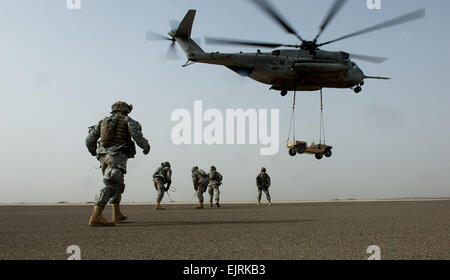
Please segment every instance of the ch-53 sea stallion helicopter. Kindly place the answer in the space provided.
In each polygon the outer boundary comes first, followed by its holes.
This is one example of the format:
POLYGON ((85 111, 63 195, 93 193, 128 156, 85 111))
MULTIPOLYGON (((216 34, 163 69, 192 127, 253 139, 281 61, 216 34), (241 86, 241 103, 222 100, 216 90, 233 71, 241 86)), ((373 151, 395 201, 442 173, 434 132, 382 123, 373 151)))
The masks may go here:
POLYGON ((318 33, 312 41, 304 40, 287 21, 265 0, 250 0, 272 18, 288 33, 293 35, 301 41, 301 45, 296 45, 207 37, 206 43, 215 44, 238 45, 271 48, 285 47, 297 49, 278 49, 271 52, 263 52, 259 50, 255 53, 223 53, 215 52, 207 53, 203 51, 195 41, 191 39, 191 32, 196 10, 189 10, 180 24, 176 26, 168 33, 169 38, 147 30, 147 40, 163 39, 172 41, 170 52, 175 52, 175 42, 177 42, 186 54, 188 61, 184 66, 197 62, 224 66, 243 76, 248 77, 261 83, 271 85, 271 89, 280 91, 282 96, 286 95, 288 91, 315 91, 324 88, 351 88, 356 93, 360 92, 365 79, 390 79, 385 77, 366 76, 362 70, 353 62, 351 58, 377 63, 384 62, 386 58, 351 54, 341 51, 326 51, 318 48, 345 39, 403 23, 425 17, 425 10, 421 9, 413 12, 323 43, 317 43, 323 32, 347 0, 336 0, 321 24, 318 33))

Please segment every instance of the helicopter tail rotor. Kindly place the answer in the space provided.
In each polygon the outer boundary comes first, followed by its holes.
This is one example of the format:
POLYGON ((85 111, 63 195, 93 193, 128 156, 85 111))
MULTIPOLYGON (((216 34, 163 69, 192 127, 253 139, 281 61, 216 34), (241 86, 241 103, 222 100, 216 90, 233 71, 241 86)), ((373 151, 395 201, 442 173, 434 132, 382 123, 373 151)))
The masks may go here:
POLYGON ((171 43, 166 54, 166 58, 172 60, 177 60, 179 56, 178 55, 175 45, 176 39, 173 37, 165 36, 158 33, 156 33, 150 30, 147 30, 146 35, 146 40, 149 41, 165 41, 163 40, 171 41, 171 43))

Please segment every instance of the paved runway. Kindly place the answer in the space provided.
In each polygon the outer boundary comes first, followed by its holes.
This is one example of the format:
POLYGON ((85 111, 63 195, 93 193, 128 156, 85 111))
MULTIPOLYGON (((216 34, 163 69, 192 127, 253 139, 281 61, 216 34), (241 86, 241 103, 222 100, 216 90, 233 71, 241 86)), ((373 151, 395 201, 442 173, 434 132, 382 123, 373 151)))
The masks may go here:
MULTIPOLYGON (((214 259, 352 259, 363 260, 368 258, 367 249, 370 245, 380 246, 382 259, 450 259, 450 200, 433 201, 375 202, 339 202, 275 204, 270 208, 265 205, 259 208, 252 204, 224 204, 222 208, 193 209, 193 205, 168 205, 166 211, 155 211, 152 205, 126 205, 121 208, 130 220, 110 228, 94 228, 87 226, 92 205, 70 206, 0 206, 0 259, 66 259, 70 256, 66 252, 68 245, 79 245, 82 259, 214 259)), ((109 205, 104 215, 110 220, 111 210, 109 205)))

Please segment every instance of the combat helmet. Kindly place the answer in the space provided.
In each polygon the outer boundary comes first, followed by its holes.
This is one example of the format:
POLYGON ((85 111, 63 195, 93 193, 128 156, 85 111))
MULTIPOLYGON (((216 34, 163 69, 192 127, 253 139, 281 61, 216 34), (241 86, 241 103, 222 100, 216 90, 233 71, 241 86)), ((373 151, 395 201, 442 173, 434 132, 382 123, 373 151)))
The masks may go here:
POLYGON ((170 163, 167 161, 165 162, 164 163, 163 161, 162 166, 167 167, 171 167, 170 163))
POLYGON ((191 172, 193 172, 197 170, 198 168, 198 166, 194 166, 193 168, 192 166, 191 172))
POLYGON ((212 170, 216 170, 216 168, 213 164, 210 168, 212 170))
POLYGON ((122 113, 128 114, 132 111, 133 107, 133 105, 127 103, 122 101, 117 101, 111 106, 112 112, 110 113, 119 112, 124 112, 122 113))
POLYGON ((264 167, 262 167, 261 170, 262 172, 266 172, 266 168, 264 167))

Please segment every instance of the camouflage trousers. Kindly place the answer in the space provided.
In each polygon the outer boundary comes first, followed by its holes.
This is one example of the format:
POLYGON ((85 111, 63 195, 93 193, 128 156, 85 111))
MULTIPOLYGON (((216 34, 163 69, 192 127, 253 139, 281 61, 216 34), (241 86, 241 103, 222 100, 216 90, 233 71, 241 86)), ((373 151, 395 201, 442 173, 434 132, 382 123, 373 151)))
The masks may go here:
POLYGON ((197 190, 197 194, 199 201, 199 203, 203 203, 204 202, 204 198, 203 193, 206 192, 207 188, 207 182, 206 184, 204 183, 200 183, 197 190))
POLYGON ((269 194, 269 189, 267 188, 263 188, 257 187, 258 194, 257 199, 259 201, 261 200, 262 192, 264 192, 267 200, 270 201, 271 201, 270 192, 269 194))
POLYGON ((157 177, 153 179, 155 188, 157 191, 157 201, 159 204, 162 200, 164 196, 165 191, 165 187, 164 184, 163 179, 157 177))
POLYGON ((113 153, 100 156, 100 160, 103 176, 103 182, 105 187, 101 189, 100 193, 96 199, 95 204, 97 206, 105 207, 108 202, 112 204, 120 203, 122 195, 124 191, 125 187, 124 180, 124 176, 126 173, 126 168, 128 157, 125 153, 119 152, 113 153))
POLYGON ((213 197, 216 202, 219 202, 220 193, 219 186, 217 185, 209 185, 208 188, 208 192, 210 196, 210 200, 211 204, 213 201, 213 197))

